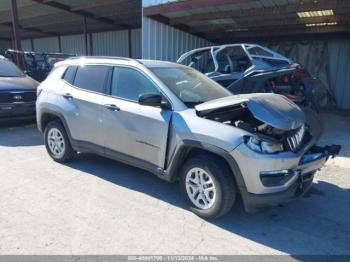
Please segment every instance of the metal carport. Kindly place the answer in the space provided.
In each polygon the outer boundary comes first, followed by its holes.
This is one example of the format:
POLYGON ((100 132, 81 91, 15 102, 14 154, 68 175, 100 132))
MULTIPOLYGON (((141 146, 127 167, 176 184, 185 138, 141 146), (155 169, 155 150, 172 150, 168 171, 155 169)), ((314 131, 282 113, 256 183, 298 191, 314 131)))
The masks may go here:
MULTIPOLYGON (((138 0, 101 0, 97 1, 89 0, 60 0, 56 1, 40 0, 6 0, 0 2, 0 39, 2 43, 0 47, 12 47, 27 50, 65 52, 83 54, 103 54, 106 49, 123 49, 119 55, 132 56, 140 56, 140 54, 136 54, 140 44, 139 29, 141 26, 141 2, 138 0), (107 37, 114 38, 114 42, 109 40, 111 46, 104 46, 106 36, 100 33, 114 31, 114 33, 107 37), (139 43, 133 43, 134 40, 139 43)), ((110 51, 109 55, 116 55, 119 53, 110 51)))
POLYGON ((306 66, 313 75, 319 77, 325 85, 329 87, 336 99, 338 108, 350 109, 350 43, 350 0, 344 0, 206 0, 186 0, 182 1, 158 0, 143 0, 142 53, 144 58, 161 59, 175 61, 183 52, 199 47, 216 44, 247 42, 254 43, 259 43, 274 49, 281 53, 306 66))
POLYGON ((16 2, 18 9, 18 33, 21 40, 17 42, 23 50, 45 52, 62 52, 81 55, 108 55, 167 60, 174 61, 184 52, 196 48, 216 44, 242 42, 257 42, 272 48, 305 65, 312 74, 320 78, 331 90, 336 98, 338 107, 344 109, 350 109, 350 37, 350 0, 192 0, 21 0, 6 0, 0 2, 0 52, 15 46, 15 37, 12 29, 13 19, 11 15, 11 3, 16 2))

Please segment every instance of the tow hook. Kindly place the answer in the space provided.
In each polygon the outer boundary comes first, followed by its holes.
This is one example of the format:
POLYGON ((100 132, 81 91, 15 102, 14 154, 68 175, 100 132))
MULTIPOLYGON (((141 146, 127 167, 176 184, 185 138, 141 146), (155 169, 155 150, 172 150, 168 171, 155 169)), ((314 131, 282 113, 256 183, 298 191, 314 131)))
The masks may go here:
POLYGON ((326 154, 332 158, 333 158, 337 155, 338 155, 341 149, 341 146, 339 145, 334 145, 328 146, 328 145, 324 147, 325 151, 326 154))
POLYGON ((329 157, 333 158, 337 155, 338 155, 341 149, 341 146, 339 145, 327 145, 322 147, 320 146, 314 146, 311 150, 310 152, 311 154, 316 153, 320 153, 324 155, 322 156, 326 156, 327 161, 329 158, 329 157))
MULTIPOLYGON (((329 145, 321 147, 319 146, 314 146, 308 153, 303 156, 299 164, 302 165, 308 165, 312 164, 312 162, 320 160, 320 162, 323 158, 323 163, 331 157, 332 158, 333 158, 340 153, 341 147, 340 145, 329 145)), ((305 186, 307 185, 308 181, 312 180, 313 175, 316 170, 319 170, 320 166, 318 168, 314 168, 309 170, 308 173, 302 174, 302 170, 298 170, 294 171, 298 174, 298 179, 299 183, 298 187, 298 191, 296 191, 296 195, 297 195, 304 191, 305 186)))

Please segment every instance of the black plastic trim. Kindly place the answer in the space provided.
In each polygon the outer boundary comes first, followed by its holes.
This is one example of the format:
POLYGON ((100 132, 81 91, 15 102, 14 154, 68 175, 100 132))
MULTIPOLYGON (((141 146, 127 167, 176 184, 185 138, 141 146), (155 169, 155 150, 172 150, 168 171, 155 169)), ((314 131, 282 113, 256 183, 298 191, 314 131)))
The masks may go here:
POLYGON ((287 203, 291 201, 295 200, 301 197, 307 193, 311 186, 313 181, 314 173, 310 173, 303 176, 304 177, 300 176, 291 186, 289 186, 286 190, 274 193, 262 194, 256 194, 245 192, 241 195, 244 203, 245 209, 248 212, 253 212, 263 208, 276 206, 280 204, 287 203), (303 177, 307 178, 304 181, 303 177))
POLYGON ((193 149, 198 149, 217 155, 225 160, 229 166, 234 176, 237 185, 240 192, 246 190, 246 186, 241 172, 234 158, 230 154, 230 153, 220 148, 213 145, 192 140, 184 140, 176 146, 175 152, 170 159, 167 168, 164 172, 167 181, 174 181, 177 179, 178 171, 182 164, 185 160, 189 152, 193 149))
POLYGON ((70 131, 68 127, 68 125, 63 115, 55 111, 48 109, 44 109, 46 110, 41 111, 41 115, 40 116, 37 120, 37 126, 40 132, 44 133, 44 130, 42 126, 42 116, 46 114, 48 114, 56 117, 59 118, 63 125, 66 131, 70 141, 73 147, 74 141, 72 138, 70 131))
POLYGON ((134 167, 148 171, 162 178, 163 173, 162 172, 163 170, 157 166, 149 162, 117 151, 109 149, 99 145, 85 141, 73 140, 73 144, 74 144, 73 148, 78 151, 83 152, 91 152, 111 159, 120 162, 127 164, 134 167))

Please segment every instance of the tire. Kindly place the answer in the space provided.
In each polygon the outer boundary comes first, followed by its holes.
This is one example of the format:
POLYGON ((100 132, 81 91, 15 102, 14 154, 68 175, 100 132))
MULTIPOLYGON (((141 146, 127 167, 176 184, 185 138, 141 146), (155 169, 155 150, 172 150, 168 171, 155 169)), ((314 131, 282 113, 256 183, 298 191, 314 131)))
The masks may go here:
POLYGON ((55 161, 61 163, 67 162, 73 159, 75 155, 75 152, 72 147, 67 134, 66 130, 60 122, 55 120, 48 123, 44 131, 44 140, 46 149, 51 158, 55 161))
POLYGON ((192 157, 186 161, 181 171, 179 179, 180 189, 181 192, 189 206, 190 210, 200 217, 209 220, 217 218, 225 214, 230 211, 236 199, 237 191, 233 175, 225 161, 213 155, 205 154, 200 154, 192 157), (194 186, 195 182, 193 181, 198 181, 198 176, 203 178, 200 183, 200 186, 194 186), (203 196, 208 200, 204 202, 203 196), (198 195, 194 193, 198 190, 199 191, 198 195))

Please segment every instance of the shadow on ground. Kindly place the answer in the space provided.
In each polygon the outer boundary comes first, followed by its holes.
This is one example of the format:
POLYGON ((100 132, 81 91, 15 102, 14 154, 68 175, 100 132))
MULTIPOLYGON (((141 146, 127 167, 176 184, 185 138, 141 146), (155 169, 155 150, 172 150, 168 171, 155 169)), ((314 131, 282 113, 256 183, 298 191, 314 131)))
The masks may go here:
POLYGON ((43 145, 43 141, 42 134, 38 130, 35 124, 31 122, 23 124, 0 124, 0 146, 11 147, 34 146, 43 145))
MULTIPOLYGON (((209 223, 228 231, 277 250, 291 254, 307 254, 323 246, 329 251, 330 245, 335 245, 334 241, 339 241, 345 234, 347 239, 350 234, 349 207, 346 203, 350 203, 350 191, 326 182, 320 182, 312 186, 310 191, 304 198, 285 205, 249 214, 244 211, 240 198, 230 213, 219 219, 209 223), (347 213, 338 216, 330 210, 335 210, 347 213)), ((68 164, 69 167, 85 172, 126 188, 143 193, 181 208, 187 209, 185 202, 179 194, 178 183, 170 184, 161 180, 152 174, 143 171, 114 161, 90 154, 81 154, 75 161, 68 164)), ((350 254, 350 247, 347 252, 350 254)))
MULTIPOLYGON (((238 235, 268 247, 290 254, 350 254, 350 190, 341 188, 329 182, 320 181, 312 186, 310 191, 304 198, 285 205, 251 214, 246 213, 239 199, 230 213, 219 219, 208 223, 234 234, 238 235)), ((89 174, 134 191, 140 192, 183 209, 187 209, 184 201, 180 195, 177 183, 170 184, 149 173, 105 158, 90 154, 80 154, 76 160, 66 165, 72 168, 89 174)), ((33 146, 42 145, 42 136, 34 126, 23 128, 23 126, 0 127, 0 146, 14 147, 19 146, 33 146)), ((332 181, 332 176, 336 176, 338 172, 349 173, 349 169, 342 169, 326 165, 322 172, 326 172, 328 178, 327 181, 332 181)), ((330 132, 324 137, 325 142, 334 143, 339 136, 330 132)), ((349 144, 344 142, 344 148, 349 149, 349 144)), ((343 134, 341 139, 348 136, 343 134)))

